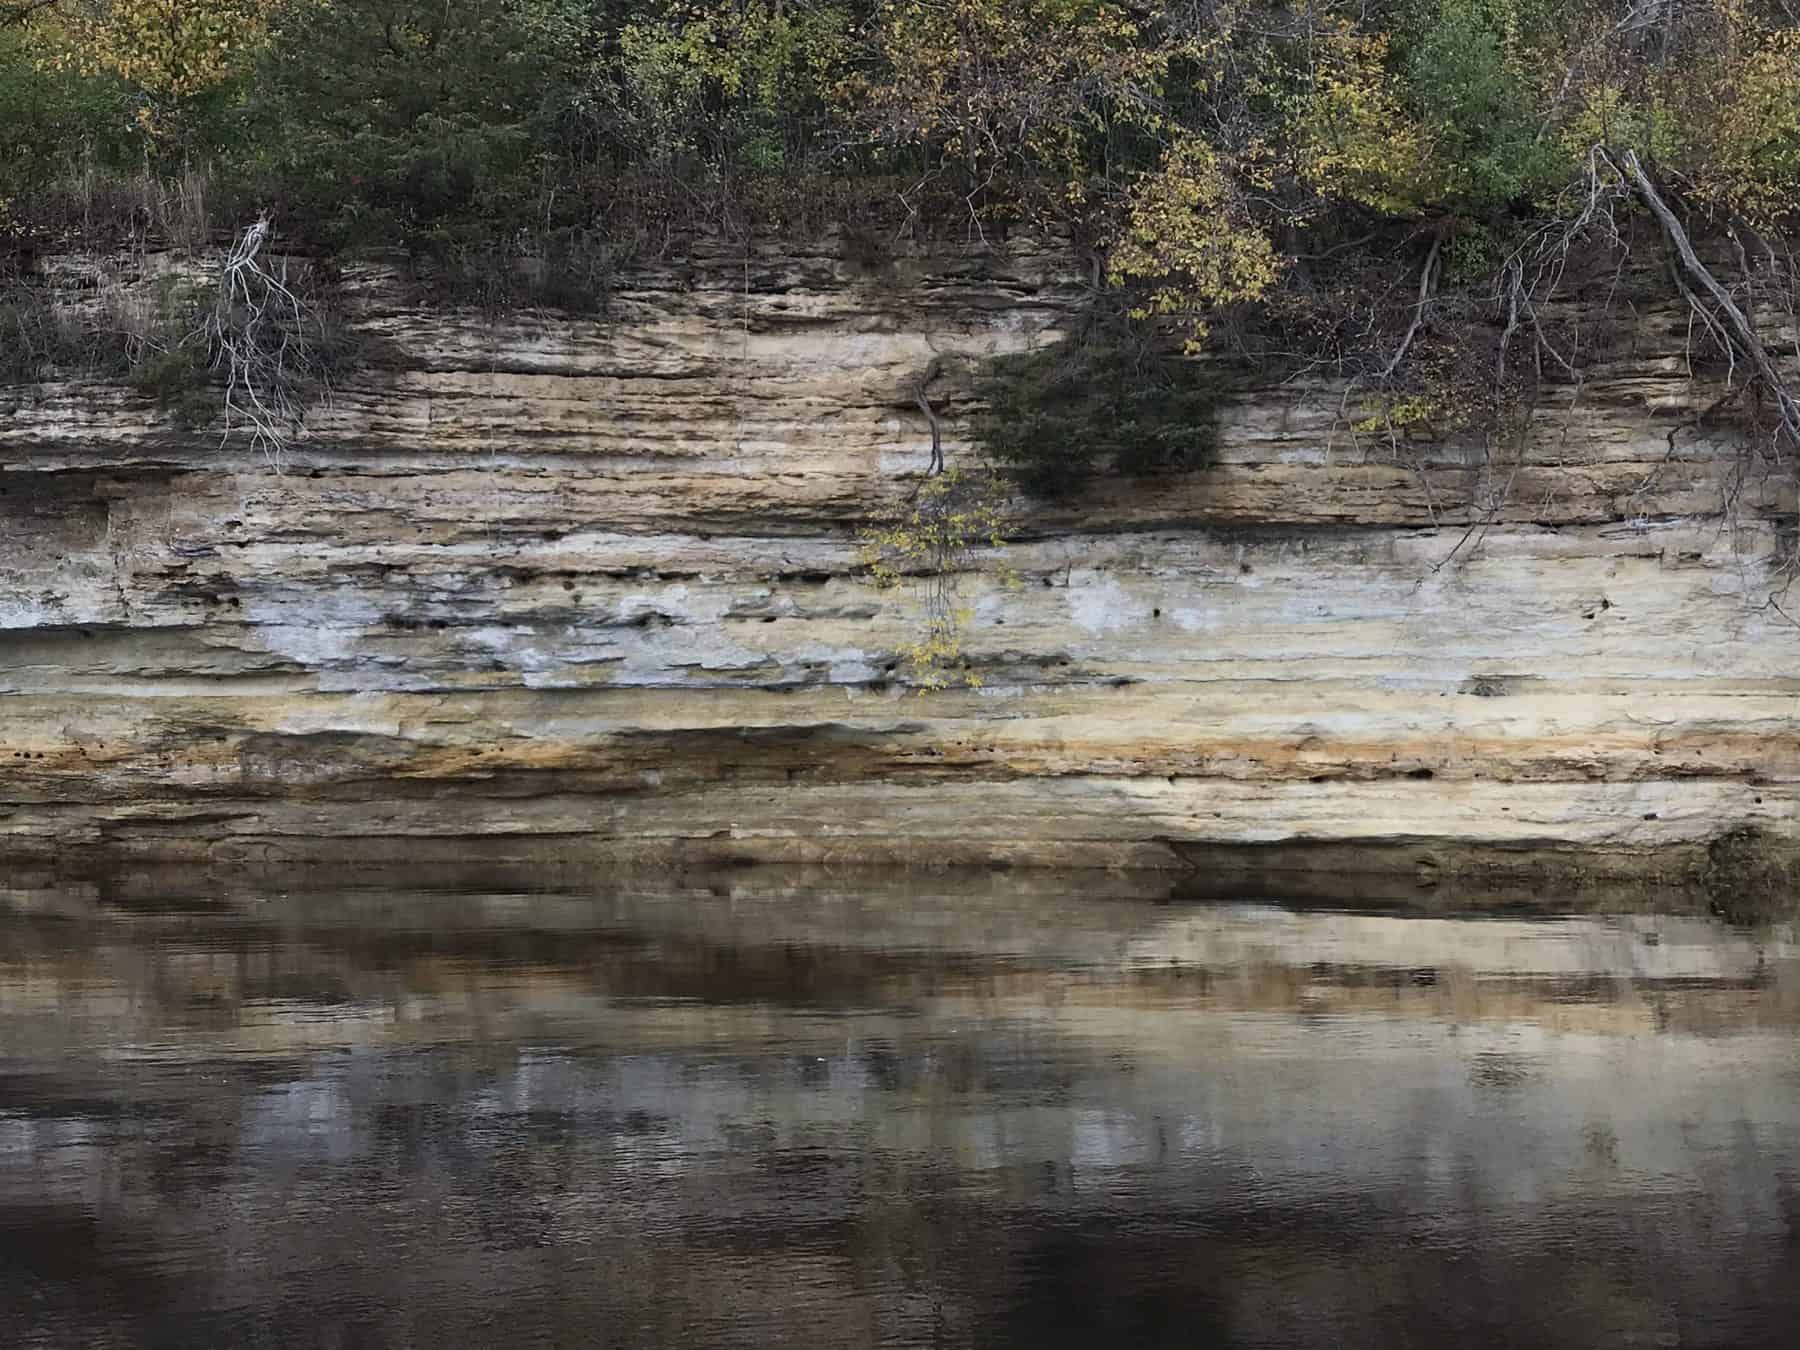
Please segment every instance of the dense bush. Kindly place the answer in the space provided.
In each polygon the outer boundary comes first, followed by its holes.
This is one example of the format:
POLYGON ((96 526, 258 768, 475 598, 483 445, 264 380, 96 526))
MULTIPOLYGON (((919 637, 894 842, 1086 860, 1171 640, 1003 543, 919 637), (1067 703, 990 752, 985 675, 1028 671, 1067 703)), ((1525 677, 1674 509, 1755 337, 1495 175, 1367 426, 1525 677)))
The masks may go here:
POLYGON ((1441 0, 1427 9, 1401 62, 1402 75, 1420 123, 1436 130, 1433 157, 1441 164, 1439 188, 1445 203, 1476 216, 1530 203, 1560 186, 1569 169, 1566 148, 1543 134, 1546 123, 1539 113, 1521 51, 1508 52, 1509 29, 1520 17, 1505 4, 1476 0, 1441 0))
POLYGON ((28 34, 18 27, 0 30, 0 227, 16 210, 22 197, 98 164, 115 167, 130 161, 137 140, 126 109, 126 91, 114 80, 84 77, 74 72, 40 68, 28 34))
POLYGON ((1702 0, 1650 25, 1624 0, 1401 0, 1371 7, 1114 3, 1110 0, 554 0, 49 0, 0 0, 0 196, 14 198, 85 171, 177 173, 203 163, 224 200, 269 203, 328 242, 465 242, 480 231, 590 227, 620 181, 661 178, 671 195, 774 178, 909 177, 924 196, 960 203, 974 224, 1019 212, 1051 215, 1105 242, 1141 178, 1161 171, 1172 149, 1215 162, 1265 234, 1304 229, 1336 201, 1400 218, 1479 218, 1541 209, 1583 164, 1589 143, 1630 144, 1674 181, 1765 214, 1800 187, 1799 40, 1785 11, 1746 0, 1702 0))
POLYGON ((204 421, 202 391, 209 384, 208 353, 202 334, 203 297, 193 289, 173 284, 107 288, 78 303, 45 288, 15 281, 0 288, 0 382, 27 383, 69 377, 106 378, 124 381, 164 410, 204 421))
POLYGON ((570 84, 575 53, 558 30, 531 20, 536 10, 521 6, 445 4, 438 0, 357 0, 353 3, 292 5, 259 60, 241 103, 246 152, 228 159, 225 172, 248 178, 298 226, 332 244, 430 245, 460 243, 518 227, 536 205, 540 178, 556 159, 556 93, 570 84))
POLYGON ((1139 475, 1162 469, 1201 467, 1216 444, 1216 416, 1224 379, 1195 360, 1172 353, 1154 330, 1115 317, 1086 324, 1077 333, 1038 350, 998 359, 976 386, 987 407, 976 423, 976 433, 989 452, 1029 490, 1047 496, 1066 496, 1104 469, 1139 475))

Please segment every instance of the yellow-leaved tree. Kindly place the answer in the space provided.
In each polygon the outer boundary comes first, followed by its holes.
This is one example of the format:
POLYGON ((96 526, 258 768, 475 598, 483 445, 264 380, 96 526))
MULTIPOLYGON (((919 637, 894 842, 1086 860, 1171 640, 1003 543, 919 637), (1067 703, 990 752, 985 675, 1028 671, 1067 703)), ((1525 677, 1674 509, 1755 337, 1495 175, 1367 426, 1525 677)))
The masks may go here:
POLYGON ((1738 0, 1722 0, 1712 45, 1701 54, 1705 75, 1678 87, 1690 102, 1674 134, 1681 139, 1699 197, 1740 214, 1760 229, 1778 228, 1800 218, 1800 28, 1770 24, 1738 0))
POLYGON ((1403 108, 1399 88, 1388 68, 1386 36, 1365 33, 1345 18, 1333 17, 1322 23, 1312 65, 1311 83, 1292 110, 1297 167, 1302 178, 1323 193, 1394 215, 1410 215, 1435 195, 1439 185, 1432 181, 1429 136, 1403 108))
MULTIPOLYGON (((900 648, 908 680, 921 692, 943 689, 956 682, 974 689, 983 683, 965 651, 964 638, 973 613, 959 598, 959 578, 980 571, 985 557, 997 554, 1005 545, 1007 489, 999 475, 990 470, 971 472, 953 468, 925 480, 907 502, 861 532, 861 556, 879 585, 890 588, 909 578, 916 583, 922 606, 922 630, 917 640, 900 648)), ((1003 564, 990 569, 1003 586, 1016 585, 1016 576, 1003 564)))
POLYGON ((145 132, 157 138, 179 134, 182 106, 239 75, 268 36, 270 24, 279 10, 294 0, 62 0, 37 7, 29 16, 51 64, 89 74, 109 73, 129 85, 137 95, 136 119, 145 132))
POLYGON ((1216 152, 1200 137, 1183 136, 1167 149, 1159 169, 1142 177, 1131 192, 1126 223, 1109 259, 1109 277, 1115 284, 1140 283, 1148 288, 1146 301, 1133 312, 1134 317, 1172 316, 1187 325, 1190 350, 1198 348, 1208 332, 1208 316, 1221 308, 1261 298, 1281 273, 1282 259, 1267 235, 1249 219, 1216 152))
POLYGON ((1151 44, 1130 8, 1104 0, 888 0, 878 10, 872 45, 876 59, 872 72, 846 80, 839 89, 840 107, 889 145, 927 150, 935 160, 932 171, 950 170, 973 203, 981 192, 1001 199, 1023 182, 1049 186, 1067 208, 1078 207, 1107 172, 1106 155, 1095 147, 1122 126, 1144 129, 1160 123, 1163 83, 1176 46, 1151 44))

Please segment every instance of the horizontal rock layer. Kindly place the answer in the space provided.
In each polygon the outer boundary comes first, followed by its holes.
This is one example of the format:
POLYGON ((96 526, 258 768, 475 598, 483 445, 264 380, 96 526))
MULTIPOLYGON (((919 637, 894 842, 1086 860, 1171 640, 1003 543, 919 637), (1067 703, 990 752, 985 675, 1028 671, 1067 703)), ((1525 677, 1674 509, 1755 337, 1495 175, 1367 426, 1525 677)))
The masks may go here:
MULTIPOLYGON (((1222 410, 1216 463, 1150 481, 1107 480, 1068 506, 1019 505, 1007 563, 959 579, 979 688, 922 694, 904 687, 901 653, 921 631, 918 596, 875 586, 858 559, 856 529, 912 492, 928 460, 929 430, 914 389, 933 356, 987 357, 1051 340, 1081 299, 1065 255, 1040 243, 905 255, 874 277, 819 248, 701 254, 640 272, 601 318, 489 316, 421 305, 396 270, 368 265, 345 278, 373 362, 314 415, 308 437, 271 458, 213 430, 184 429, 128 390, 49 379, 0 394, 0 851, 75 859, 107 852, 234 859, 383 850, 391 837, 494 847, 542 836, 606 856, 1181 865, 1222 846, 1370 845, 1389 863, 1440 865, 1446 843, 1657 865, 1733 828, 1800 837, 1799 632, 1774 565, 1794 505, 1779 482, 1744 476, 1735 446, 1687 425, 1712 398, 1688 377, 1684 315, 1642 307, 1626 349, 1539 412, 1522 446, 1502 455, 1455 443, 1379 443, 1355 434, 1342 392, 1250 383, 1222 410)), ((950 361, 933 389, 952 463, 967 459, 972 362, 950 361)), ((50 277, 78 304, 99 269, 123 286, 153 284, 154 257, 135 266, 54 259, 50 277)))

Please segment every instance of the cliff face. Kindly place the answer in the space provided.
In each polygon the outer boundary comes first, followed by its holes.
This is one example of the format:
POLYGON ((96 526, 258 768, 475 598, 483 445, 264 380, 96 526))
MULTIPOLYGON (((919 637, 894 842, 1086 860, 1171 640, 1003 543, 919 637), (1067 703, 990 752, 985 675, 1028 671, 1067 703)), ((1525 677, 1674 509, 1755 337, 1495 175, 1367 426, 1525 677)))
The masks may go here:
MULTIPOLYGON (((914 598, 874 587, 856 560, 855 527, 917 485, 930 439, 913 387, 933 355, 1014 351, 1048 338, 1079 302, 1078 276, 1062 252, 1031 243, 901 256, 870 270, 826 240, 817 250, 695 255, 634 273, 602 320, 422 308, 392 268, 347 273, 357 328, 379 342, 380 361, 344 384, 279 463, 171 420, 119 387, 59 382, 0 389, 0 852, 236 859, 367 852, 561 849, 639 857, 1174 864, 1211 845, 1382 845, 1373 858, 1437 866, 1451 854, 1567 851, 1631 866, 1748 825, 1780 840, 1800 835, 1799 630, 1769 600, 1783 499, 1768 483, 1736 483, 1733 447, 1675 427, 1708 401, 1687 381, 1685 314, 1645 309, 1616 357, 1539 415, 1522 451, 1495 459, 1468 445, 1358 441, 1336 395, 1252 388, 1223 410, 1218 463, 1176 478, 1102 483, 1072 507, 1031 510, 1009 555, 1020 585, 972 574, 960 585, 984 688, 918 695, 895 682, 896 652, 918 633, 914 598)), ((966 376, 933 385, 952 463, 966 451, 966 376)), ((53 260, 72 288, 89 263, 53 260)))

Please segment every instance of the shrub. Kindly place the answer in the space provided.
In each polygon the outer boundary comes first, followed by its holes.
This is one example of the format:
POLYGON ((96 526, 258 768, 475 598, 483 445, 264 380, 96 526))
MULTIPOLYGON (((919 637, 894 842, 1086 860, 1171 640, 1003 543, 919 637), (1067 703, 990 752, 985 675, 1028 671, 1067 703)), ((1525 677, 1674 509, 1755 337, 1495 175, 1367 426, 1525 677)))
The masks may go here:
POLYGON ((216 412, 217 402, 211 391, 211 376, 204 345, 196 340, 177 340, 171 344, 146 350, 129 372, 128 383, 135 390, 172 415, 179 425, 190 427, 206 424, 216 412))
POLYGON ((1404 63, 1406 97, 1430 140, 1431 175, 1440 201, 1463 211, 1481 215, 1534 198, 1558 184, 1571 168, 1555 138, 1543 135, 1544 123, 1517 54, 1509 52, 1505 21, 1518 18, 1504 5, 1475 0, 1439 0, 1434 11, 1427 11, 1404 63))
POLYGON ((620 255, 625 250, 594 230, 560 229, 530 237, 452 244, 414 262, 413 280, 448 303, 475 307, 497 314, 521 308, 540 308, 587 316, 606 312, 620 255))
MULTIPOLYGON (((1006 495, 1002 481, 990 471, 954 469, 925 478, 905 506, 866 528, 861 535, 861 557, 881 586, 892 586, 909 577, 915 584, 922 611, 919 637, 899 651, 909 680, 922 691, 942 689, 955 680, 973 688, 982 684, 978 673, 970 667, 963 639, 971 612, 959 602, 959 576, 979 568, 984 553, 1004 548, 1006 495)), ((1015 584, 1010 570, 1001 565, 999 572, 1004 583, 1015 584)))
POLYGON ((1066 496, 1103 469, 1136 474, 1204 465, 1215 447, 1217 410, 1227 383, 1213 366, 1170 350, 1172 340, 1120 317, 1095 321, 1076 334, 1033 352, 1000 358, 977 383, 976 392, 988 405, 976 420, 975 436, 1028 492, 1051 497, 1066 496))
POLYGON ((550 112, 579 52, 570 28, 543 21, 550 4, 444 4, 434 0, 346 0, 291 9, 262 57, 243 102, 244 132, 238 170, 279 207, 285 223, 334 246, 367 243, 429 251, 525 222, 539 198, 541 155, 554 133, 550 112))
POLYGON ((123 380, 165 408, 188 402, 191 394, 208 380, 206 347, 201 330, 203 301, 196 290, 172 282, 136 288, 104 283, 97 297, 79 301, 48 286, 20 281, 0 292, 0 382, 29 383, 52 379, 91 378, 123 380))
POLYGON ((61 371, 89 368, 99 353, 99 346, 74 313, 25 288, 16 286, 0 294, 0 383, 25 384, 55 377, 61 371))
POLYGON ((30 198, 52 182, 67 177, 84 164, 120 165, 130 162, 134 141, 124 90, 116 80, 47 68, 22 30, 0 27, 0 239, 27 216, 30 198))

